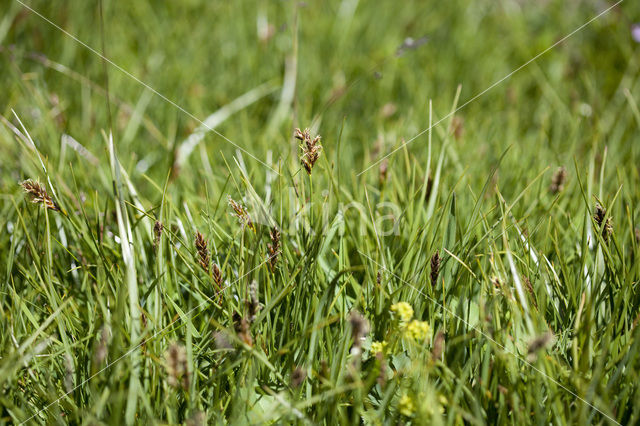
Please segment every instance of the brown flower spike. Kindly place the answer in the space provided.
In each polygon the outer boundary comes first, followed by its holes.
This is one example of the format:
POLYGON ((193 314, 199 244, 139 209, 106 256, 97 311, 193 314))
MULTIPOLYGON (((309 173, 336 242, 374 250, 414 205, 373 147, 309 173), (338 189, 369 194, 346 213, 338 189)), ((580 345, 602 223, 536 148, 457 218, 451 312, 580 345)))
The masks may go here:
POLYGON ((203 235, 197 230, 195 240, 195 246, 197 250, 198 258, 198 262, 208 275, 209 274, 210 260, 209 251, 207 247, 207 242, 203 235))
POLYGON ((612 218, 610 217, 605 218, 607 213, 605 208, 598 203, 595 207, 593 218, 596 223, 602 230, 602 237, 605 243, 608 242, 609 236, 613 233, 612 218))
POLYGON ((23 188, 25 192, 29 193, 32 197, 32 203, 41 203, 46 208, 55 211, 60 211, 60 208, 57 204, 48 194, 45 188, 37 181, 27 179, 20 184, 23 188))
POLYGON ((167 350, 165 354, 165 366, 167 373, 167 381, 170 386, 177 387, 181 387, 184 389, 188 389, 190 381, 188 370, 187 355, 184 346, 177 343, 172 343, 167 350))
POLYGON ((281 252, 280 243, 280 233, 275 226, 273 227, 270 232, 271 243, 267 245, 269 255, 268 260, 269 265, 272 272, 274 271, 277 264, 278 258, 281 252))
POLYGON ((319 158, 322 150, 322 146, 320 143, 321 136, 318 135, 312 139, 308 128, 303 131, 296 127, 294 134, 295 138, 301 141, 300 147, 302 152, 301 160, 301 164, 310 176, 315 164, 319 158))
POLYGON ((228 202, 231 207, 234 211, 234 213, 237 217, 239 221, 243 226, 247 226, 255 232, 256 230, 255 226, 248 213, 247 209, 242 205, 231 198, 231 196, 228 196, 228 202))

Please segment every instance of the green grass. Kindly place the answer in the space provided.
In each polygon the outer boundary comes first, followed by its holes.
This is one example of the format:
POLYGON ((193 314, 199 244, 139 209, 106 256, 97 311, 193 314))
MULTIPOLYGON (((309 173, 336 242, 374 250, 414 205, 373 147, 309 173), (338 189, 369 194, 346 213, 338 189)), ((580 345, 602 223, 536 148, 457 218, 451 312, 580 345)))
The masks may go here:
POLYGON ((0 424, 202 424, 309 423, 332 424, 635 424, 640 422, 640 283, 640 206, 640 45, 631 38, 630 25, 640 20, 640 5, 625 1, 478 98, 473 98, 614 3, 599 1, 524 1, 366 2, 351 0, 316 2, 119 2, 104 0, 102 19, 99 2, 24 2, 96 51, 92 52, 13 0, 3 0, 0 22, 0 424), (323 150, 310 175, 303 169, 295 127, 322 135, 323 150), (391 305, 408 302, 415 320, 429 323, 428 336, 413 338, 391 305), (61 210, 46 209, 19 186, 26 179, 38 180, 61 210), (246 206, 253 225, 239 222, 228 202, 228 196, 246 206), (397 54, 404 39, 424 37, 427 43, 397 54), (567 171, 561 191, 549 189, 559 166, 567 171), (197 231, 206 238, 209 263, 194 245, 197 231), (281 234, 277 251, 270 233, 275 226, 281 234), (376 356, 371 344, 385 341, 384 352, 376 356), (432 258, 436 252, 441 259, 436 275, 432 258))

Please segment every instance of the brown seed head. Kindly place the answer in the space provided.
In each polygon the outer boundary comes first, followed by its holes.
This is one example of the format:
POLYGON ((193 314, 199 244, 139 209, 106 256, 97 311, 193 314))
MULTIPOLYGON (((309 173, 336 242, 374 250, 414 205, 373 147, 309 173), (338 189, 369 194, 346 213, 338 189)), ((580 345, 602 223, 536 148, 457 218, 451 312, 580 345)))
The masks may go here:
POLYGON ((224 282, 223 278, 222 273, 217 264, 213 262, 212 274, 214 283, 216 284, 218 292, 219 291, 221 291, 223 287, 223 282, 224 282))
POLYGON ((353 345, 354 349, 360 350, 362 344, 362 340, 369 330, 369 325, 367 321, 359 312, 354 310, 349 317, 349 322, 351 327, 352 337, 354 341, 353 345))
POLYGON ((434 361, 440 359, 445 348, 445 337, 443 332, 439 331, 434 339, 433 347, 432 352, 432 358, 434 361))
POLYGON ((181 387, 184 389, 188 389, 190 381, 188 370, 187 357, 185 347, 177 343, 172 343, 165 353, 165 366, 167 373, 167 381, 170 386, 177 387, 181 387))
POLYGON ((236 311, 233 315, 234 329, 238 335, 239 339, 249 346, 253 346, 253 341, 250 332, 250 327, 248 321, 244 318, 239 315, 236 311))
POLYGON ((597 224, 602 230, 602 237, 605 243, 608 242, 609 236, 613 233, 612 218, 610 217, 606 217, 606 209, 597 203, 595 207, 593 218, 597 224))
POLYGON ((291 378, 291 386, 294 388, 298 388, 304 381, 306 377, 306 373, 302 368, 298 367, 297 367, 292 371, 291 378))
POLYGON ((280 241, 280 233, 275 226, 273 227, 270 232, 271 243, 267 245, 269 255, 268 260, 269 265, 272 272, 274 271, 277 264, 278 258, 281 252, 280 241))
POLYGON ((231 196, 228 196, 228 202, 233 210, 235 215, 238 219, 242 226, 247 226, 255 232, 256 230, 255 226, 246 208, 242 205, 231 198, 231 196))
POLYGON ((37 181, 28 179, 19 184, 23 187, 24 191, 31 195, 33 203, 40 203, 46 208, 55 211, 60 211, 60 209, 56 202, 49 196, 45 188, 37 181))
POLYGON ((430 262, 431 266, 431 271, 430 276, 431 286, 434 287, 437 285, 437 282, 440 270, 441 262, 441 258, 438 251, 436 251, 433 255, 430 262))
POLYGON ((312 170, 319 157, 322 150, 322 146, 320 143, 321 136, 319 135, 312 139, 308 128, 303 131, 297 128, 295 130, 294 136, 301 141, 300 146, 302 154, 300 160, 302 165, 310 176, 312 171, 312 170))
POLYGON ((565 168, 561 166, 555 172, 552 177, 551 183, 549 187, 549 191, 553 194, 556 194, 562 191, 567 177, 567 173, 565 168))
POLYGON ((202 234, 197 230, 195 238, 195 246, 197 250, 198 257, 198 261, 202 268, 209 274, 210 262, 209 251, 207 247, 207 242, 202 234))
POLYGON ((155 221, 153 230, 154 232, 154 247, 157 247, 159 243, 164 227, 161 221, 156 220, 158 221, 155 221))

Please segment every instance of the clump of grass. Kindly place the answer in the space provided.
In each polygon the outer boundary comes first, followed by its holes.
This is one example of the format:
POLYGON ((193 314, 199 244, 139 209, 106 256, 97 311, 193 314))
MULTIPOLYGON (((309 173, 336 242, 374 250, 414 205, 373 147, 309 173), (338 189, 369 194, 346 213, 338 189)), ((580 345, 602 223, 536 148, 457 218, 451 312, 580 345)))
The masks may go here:
POLYGON ((309 128, 302 131, 297 127, 294 134, 295 138, 301 141, 300 148, 302 153, 300 158, 301 164, 309 175, 311 175, 313 167, 319 158, 322 150, 322 145, 320 144, 321 136, 318 135, 313 138, 311 137, 309 128))
POLYGON ((60 211, 60 207, 58 205, 49 195, 45 188, 37 181, 31 179, 27 179, 20 184, 26 193, 30 194, 32 203, 38 204, 42 204, 42 206, 50 210, 56 211, 60 211))

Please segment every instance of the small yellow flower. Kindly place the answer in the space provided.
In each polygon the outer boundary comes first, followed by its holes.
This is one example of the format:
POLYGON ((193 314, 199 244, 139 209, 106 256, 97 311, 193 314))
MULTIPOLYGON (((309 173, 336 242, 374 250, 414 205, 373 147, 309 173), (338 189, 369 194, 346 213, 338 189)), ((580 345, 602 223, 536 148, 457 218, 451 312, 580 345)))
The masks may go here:
POLYGON ((411 320, 414 312, 412 306, 405 302, 399 302, 391 306, 391 311, 395 313, 399 316, 401 322, 405 323, 411 320))
POLYGON ((374 354, 380 353, 384 353, 387 345, 387 341, 377 342, 379 341, 375 341, 371 343, 371 352, 374 354))
POLYGON ((429 324, 423 321, 413 320, 407 326, 406 331, 406 335, 416 340, 424 340, 427 338, 429 331, 429 324))
POLYGON ((413 401, 409 396, 405 394, 400 399, 398 405, 398 411, 403 415, 407 417, 411 417, 415 411, 415 405, 413 401))

